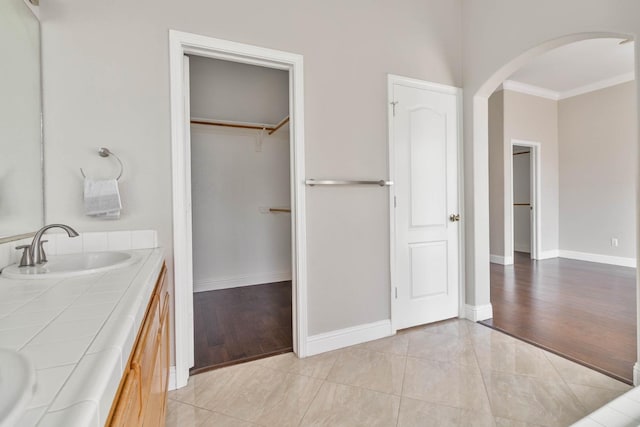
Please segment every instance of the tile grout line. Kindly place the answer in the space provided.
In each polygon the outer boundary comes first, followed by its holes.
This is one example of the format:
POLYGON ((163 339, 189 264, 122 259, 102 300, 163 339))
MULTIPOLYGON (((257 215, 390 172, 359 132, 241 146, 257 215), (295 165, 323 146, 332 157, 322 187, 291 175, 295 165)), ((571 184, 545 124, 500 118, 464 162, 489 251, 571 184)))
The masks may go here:
MULTIPOLYGON (((480 376, 482 380, 486 398, 488 402, 492 417, 493 417, 494 425, 496 425, 495 419, 496 415, 494 410, 494 406, 491 400, 483 371, 480 364, 476 349, 476 344, 473 339, 470 339, 471 344, 478 368, 480 372, 480 376)), ((465 324, 468 333, 471 334, 471 329, 470 331, 469 325, 465 324)))
MULTIPOLYGON (((205 372, 191 376, 194 379, 200 375, 204 375, 213 372, 217 372, 229 368, 235 368, 239 370, 248 367, 244 365, 253 363, 256 366, 279 374, 292 375, 319 381, 321 382, 317 390, 299 421, 298 425, 300 425, 318 394, 320 390, 326 381, 323 379, 307 375, 303 375, 296 372, 288 371, 281 369, 277 369, 257 363, 257 361, 252 361, 244 364, 240 364, 205 372)), ((215 411, 195 403, 186 402, 173 398, 168 398, 170 399, 196 408, 205 410, 229 417, 256 425, 260 425, 259 423, 234 416, 222 411, 215 411)), ((229 378, 224 383, 226 386, 232 380, 229 378)), ((196 384, 194 384, 194 393, 196 393, 196 384)))
MULTIPOLYGON (((588 410, 569 385, 569 384, 560 371, 547 355, 547 351, 543 350, 543 355, 545 359, 552 367, 557 374, 561 381, 565 386, 578 404, 586 411, 588 410)), ((584 416, 586 417, 594 411, 590 411, 590 412, 584 416)), ((574 363, 576 362, 571 362, 574 363)))
POLYGON ((205 408, 189 403, 173 399, 169 399, 176 403, 183 405, 189 406, 196 409, 205 411, 226 417, 239 421, 246 422, 258 426, 259 424, 246 420, 230 415, 220 412, 205 408))
MULTIPOLYGON (((570 396, 574 398, 576 403, 586 411, 587 409, 573 391, 554 363, 548 358, 547 354, 554 354, 525 341, 518 340, 515 345, 522 345, 533 348, 542 352, 544 359, 551 367, 560 379, 560 383, 564 385, 570 392, 570 396)), ((535 381, 556 382, 555 380, 539 378, 534 375, 528 375, 517 373, 513 373, 490 370, 488 371, 513 376, 519 378, 527 378, 535 381)), ((507 336, 511 336, 499 330, 492 329, 493 333, 499 333, 507 336)), ((484 377, 484 371, 481 370, 483 380, 486 389, 486 383, 484 377)), ((516 421, 518 421, 507 417, 500 417, 516 421)), ((588 417, 587 413, 583 418, 588 417)), ((474 353, 476 348, 474 343, 474 353)), ((492 414, 493 412, 493 404, 492 406, 492 414)), ((598 388, 601 389, 606 390, 608 389, 598 388)), ((574 363, 576 362, 568 361, 574 363)), ((489 400, 491 405, 490 398, 489 400)), ((487 393, 488 395, 488 388, 487 393)))
POLYGON ((396 417, 396 427, 397 427, 399 423, 399 419, 402 406, 402 402, 404 397, 404 385, 406 376, 406 372, 408 360, 408 356, 410 341, 408 338, 406 353, 404 357, 404 367, 403 372, 402 383, 400 389, 400 400, 398 408, 398 413, 396 417))
POLYGON ((308 413, 311 407, 315 401, 319 394, 322 388, 327 381, 325 380, 320 380, 322 381, 313 397, 310 401, 308 405, 297 424, 299 426, 303 425, 302 424, 304 419, 308 413))

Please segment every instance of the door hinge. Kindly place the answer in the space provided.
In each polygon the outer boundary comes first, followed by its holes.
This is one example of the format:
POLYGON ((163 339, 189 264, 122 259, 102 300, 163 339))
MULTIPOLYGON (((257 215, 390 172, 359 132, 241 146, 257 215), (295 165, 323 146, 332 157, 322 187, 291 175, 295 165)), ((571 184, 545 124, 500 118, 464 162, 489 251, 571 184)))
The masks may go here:
POLYGON ((393 115, 395 118, 396 112, 396 105, 399 103, 396 101, 390 102, 391 106, 392 104, 392 109, 393 115))
POLYGON ((397 199, 395 195, 394 198, 394 208, 397 208, 397 199))
POLYGON ((399 298, 398 297, 398 291, 397 287, 394 288, 395 292, 395 299, 399 298))

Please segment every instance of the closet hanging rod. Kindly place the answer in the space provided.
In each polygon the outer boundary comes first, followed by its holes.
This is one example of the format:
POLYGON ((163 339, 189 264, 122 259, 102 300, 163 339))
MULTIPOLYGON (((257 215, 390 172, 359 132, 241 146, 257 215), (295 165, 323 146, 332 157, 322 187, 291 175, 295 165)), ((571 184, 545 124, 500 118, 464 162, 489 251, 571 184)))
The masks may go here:
POLYGON ((527 152, 517 152, 513 153, 514 157, 515 155, 530 154, 530 151, 525 151, 527 152))
POLYGON ((259 130, 263 130, 268 131, 268 134, 271 135, 281 128, 285 124, 289 121, 289 116, 287 116, 277 124, 273 125, 272 124, 250 123, 244 122, 222 121, 209 120, 200 118, 192 118, 190 122, 193 124, 224 127, 248 129, 259 130))
POLYGON ((275 127, 267 133, 270 135, 271 135, 274 133, 287 123, 289 122, 290 118, 291 117, 287 116, 276 125, 275 126, 275 127))
POLYGON ((517 206, 530 206, 530 203, 515 203, 512 205, 517 206))
POLYGON ((304 182, 309 186, 322 185, 377 185, 382 187, 385 186, 389 186, 393 185, 393 181, 379 180, 324 180, 308 179, 304 182))
POLYGON ((291 209, 285 208, 269 208, 269 212, 274 213, 290 213, 291 211, 291 209))

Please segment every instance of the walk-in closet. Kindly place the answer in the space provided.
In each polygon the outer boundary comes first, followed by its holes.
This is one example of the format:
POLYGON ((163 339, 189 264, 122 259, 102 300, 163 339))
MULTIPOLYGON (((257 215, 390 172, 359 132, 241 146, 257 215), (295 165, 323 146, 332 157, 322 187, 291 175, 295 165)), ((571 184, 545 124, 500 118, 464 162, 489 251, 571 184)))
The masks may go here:
POLYGON ((292 261, 290 188, 289 71, 196 56, 189 57, 192 229, 195 364, 192 373, 255 359, 292 350, 292 261))

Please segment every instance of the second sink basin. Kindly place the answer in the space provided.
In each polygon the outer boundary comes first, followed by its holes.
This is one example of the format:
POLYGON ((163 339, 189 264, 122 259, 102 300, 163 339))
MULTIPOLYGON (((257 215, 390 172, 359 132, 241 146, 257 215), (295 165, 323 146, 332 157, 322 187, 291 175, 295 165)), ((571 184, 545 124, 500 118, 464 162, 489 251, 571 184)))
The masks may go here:
POLYGON ((0 427, 5 427, 16 426, 25 408, 35 393, 36 372, 33 366, 25 356, 9 349, 0 348, 0 427))
POLYGON ((16 264, 7 267, 2 270, 2 274, 5 278, 24 279, 39 279, 71 277, 102 272, 130 265, 134 263, 135 259, 131 253, 118 251, 112 251, 108 252, 91 252, 63 255, 51 256, 48 262, 44 264, 32 267, 20 267, 16 264))

